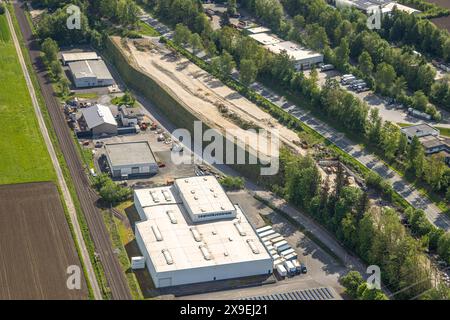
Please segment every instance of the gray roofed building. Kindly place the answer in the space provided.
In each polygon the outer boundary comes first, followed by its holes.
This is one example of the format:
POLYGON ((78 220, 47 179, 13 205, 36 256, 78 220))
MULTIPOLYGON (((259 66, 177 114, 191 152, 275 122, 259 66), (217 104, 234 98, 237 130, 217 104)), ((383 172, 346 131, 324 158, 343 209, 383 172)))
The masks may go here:
POLYGON ((401 132, 407 136, 409 142, 414 138, 412 137, 417 136, 419 138, 427 136, 433 136, 437 137, 440 133, 439 130, 427 124, 423 123, 422 124, 414 125, 401 128, 401 132))
POLYGON ((113 78, 106 65, 104 61, 100 60, 83 60, 69 63, 69 67, 74 81, 75 86, 79 88, 85 87, 108 86, 114 84, 113 78))
POLYGON ((84 121, 86 125, 88 130, 92 131, 93 136, 98 136, 104 134, 110 135, 117 134, 117 123, 111 111, 107 106, 101 105, 96 105, 88 108, 82 109, 82 116, 81 121, 84 121))
POLYGON ((62 60, 65 65, 72 62, 87 60, 99 60, 100 58, 97 54, 96 52, 69 52, 65 53, 62 53, 62 60))
POLYGON ((106 144, 105 148, 107 160, 110 167, 111 174, 115 178, 132 178, 142 176, 155 175, 158 171, 158 165, 154 155, 148 142, 146 141, 141 141, 137 142, 123 143, 106 144))

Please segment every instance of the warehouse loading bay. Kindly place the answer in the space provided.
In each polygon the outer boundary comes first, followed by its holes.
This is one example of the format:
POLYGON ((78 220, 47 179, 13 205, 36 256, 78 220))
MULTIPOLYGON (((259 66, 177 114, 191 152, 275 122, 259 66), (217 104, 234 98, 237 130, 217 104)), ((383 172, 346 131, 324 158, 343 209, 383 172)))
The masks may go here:
MULTIPOLYGON (((192 298, 213 299, 228 299, 249 298, 269 294, 275 294, 293 292, 300 290, 304 290, 324 288, 330 292, 333 299, 339 299, 343 289, 337 279, 349 270, 329 255, 325 251, 299 231, 297 227, 254 198, 247 189, 237 192, 230 192, 229 196, 232 202, 241 206, 248 219, 255 229, 268 225, 272 225, 274 230, 284 237, 297 254, 299 261, 307 267, 307 273, 293 276, 280 277, 274 268, 274 275, 261 277, 252 277, 194 284, 165 288, 156 289, 147 269, 133 271, 137 278, 142 292, 145 298, 171 299, 175 298, 188 299, 192 298)), ((106 145, 139 143, 146 142, 150 148, 158 167, 157 173, 147 176, 128 178, 113 178, 118 183, 122 183, 135 188, 145 188, 171 184, 175 179, 207 174, 212 174, 219 178, 222 174, 210 166, 193 164, 179 165, 174 165, 171 160, 171 150, 173 143, 170 134, 160 123, 157 115, 152 114, 154 107, 144 100, 139 99, 135 107, 142 112, 142 119, 139 123, 145 123, 144 128, 140 127, 134 133, 122 134, 107 134, 94 137, 79 138, 80 145, 93 154, 93 167, 90 174, 102 172, 112 173, 106 160, 106 145)), ((106 87, 75 89, 78 108, 76 114, 77 121, 81 118, 83 109, 90 108, 99 104, 107 107, 120 126, 122 125, 120 119, 118 106, 112 103, 113 98, 123 96, 124 87, 121 84, 119 92, 112 92, 106 87)), ((129 258, 142 255, 136 243, 134 236, 134 225, 140 220, 132 202, 125 210, 127 217, 122 221, 123 225, 133 237, 128 243, 124 243, 129 258)), ((184 156, 191 157, 189 150, 185 150, 184 156)))

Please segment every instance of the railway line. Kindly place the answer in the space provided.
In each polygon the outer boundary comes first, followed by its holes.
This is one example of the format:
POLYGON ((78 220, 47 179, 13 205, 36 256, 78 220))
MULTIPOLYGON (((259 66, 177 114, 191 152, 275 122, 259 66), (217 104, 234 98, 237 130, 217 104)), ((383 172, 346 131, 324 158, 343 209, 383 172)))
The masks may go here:
POLYGON ((51 83, 47 77, 47 71, 40 58, 40 53, 37 41, 35 41, 34 37, 23 8, 21 2, 14 2, 15 13, 27 48, 40 85, 41 91, 44 99, 59 143, 75 187, 78 198, 94 243, 96 252, 100 258, 111 293, 113 299, 122 300, 128 300, 132 299, 125 275, 113 250, 110 238, 102 217, 101 213, 95 205, 98 198, 92 190, 84 168, 73 140, 72 133, 67 125, 65 118, 53 90, 51 83))

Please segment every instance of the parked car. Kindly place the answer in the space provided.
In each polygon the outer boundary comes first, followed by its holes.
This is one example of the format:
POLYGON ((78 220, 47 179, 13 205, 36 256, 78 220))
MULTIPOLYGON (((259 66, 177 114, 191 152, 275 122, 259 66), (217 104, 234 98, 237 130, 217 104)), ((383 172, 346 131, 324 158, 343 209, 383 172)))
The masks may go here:
POLYGON ((329 71, 334 69, 335 68, 334 65, 330 64, 325 64, 321 66, 320 69, 322 71, 329 71))
POLYGON ((356 80, 356 77, 352 76, 344 78, 341 78, 341 83, 345 85, 350 83, 352 81, 356 80))

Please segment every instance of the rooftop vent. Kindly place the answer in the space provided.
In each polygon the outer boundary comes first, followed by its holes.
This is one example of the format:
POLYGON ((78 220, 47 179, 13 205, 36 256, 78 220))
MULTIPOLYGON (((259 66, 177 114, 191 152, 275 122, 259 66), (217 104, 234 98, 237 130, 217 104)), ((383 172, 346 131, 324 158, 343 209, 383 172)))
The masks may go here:
POLYGON ((162 235, 158 227, 159 226, 153 225, 152 224, 151 228, 157 241, 162 241, 163 239, 162 235))
POLYGON ((174 263, 173 260, 173 259, 168 249, 163 249, 162 252, 166 261, 166 262, 168 265, 172 265, 174 263))
POLYGON ((163 190, 162 193, 166 201, 169 202, 167 201, 172 201, 172 197, 169 192, 168 190, 163 190))
POLYGON ((159 203, 160 201, 158 196, 157 196, 155 191, 150 191, 149 194, 150 192, 150 196, 151 196, 154 203, 159 203))
POLYGON ((199 209, 202 211, 200 212, 205 212, 207 211, 203 208, 199 209))
POLYGON ((173 210, 169 210, 166 212, 172 224, 177 224, 177 220, 176 218, 173 210))
POLYGON ((196 196, 194 196, 194 200, 197 200, 200 199, 196 196))
POLYGON ((259 254, 260 252, 255 243, 252 239, 248 239, 247 242, 249 246, 254 254, 259 254))
POLYGON ((241 236, 246 236, 246 232, 244 230, 242 226, 239 222, 235 222, 234 224, 236 228, 241 236))
POLYGON ((205 260, 211 260, 212 258, 211 254, 210 253, 206 246, 202 244, 202 245, 199 246, 199 248, 201 251, 205 260))
POLYGON ((191 194, 195 194, 195 190, 191 190, 191 192, 190 190, 191 194))
POLYGON ((196 242, 198 242, 202 241, 202 239, 201 235, 195 227, 191 227, 190 230, 196 242))

